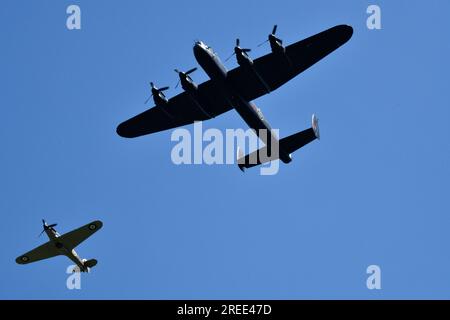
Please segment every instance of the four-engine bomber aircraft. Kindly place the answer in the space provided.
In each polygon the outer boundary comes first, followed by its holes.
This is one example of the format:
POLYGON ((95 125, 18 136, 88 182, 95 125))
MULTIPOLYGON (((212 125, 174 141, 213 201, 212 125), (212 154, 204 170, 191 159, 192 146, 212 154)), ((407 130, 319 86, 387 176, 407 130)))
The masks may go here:
POLYGON ((89 272, 91 268, 97 264, 97 260, 93 259, 88 260, 80 258, 77 254, 74 249, 76 247, 100 229, 104 224, 100 221, 94 221, 80 228, 76 229, 61 236, 57 232, 54 228, 57 224, 48 225, 43 219, 43 230, 41 234, 45 232, 50 240, 46 243, 17 258, 16 261, 19 264, 27 264, 61 255, 65 255, 77 265, 81 272, 89 272))
POLYGON ((184 92, 168 100, 163 93, 168 87, 158 89, 152 82, 151 89, 154 102, 156 106, 120 124, 117 128, 117 132, 121 137, 132 138, 162 131, 213 118, 234 108, 247 124, 267 146, 237 160, 241 170, 279 158, 285 163, 291 162, 291 153, 319 137, 318 119, 314 116, 312 128, 303 131, 279 140, 272 134, 270 126, 260 110, 251 101, 278 88, 344 44, 352 37, 353 31, 352 27, 345 25, 339 25, 303 40, 285 47, 281 39, 275 37, 276 25, 268 38, 272 52, 253 61, 248 54, 251 50, 240 47, 240 42, 237 38, 234 51, 239 67, 228 72, 216 53, 202 41, 197 41, 193 49, 196 60, 211 79, 199 85, 195 84, 189 75, 197 69, 195 68, 185 72, 176 71, 179 75, 180 81, 184 92), (264 158, 259 155, 264 150, 269 157, 264 158))

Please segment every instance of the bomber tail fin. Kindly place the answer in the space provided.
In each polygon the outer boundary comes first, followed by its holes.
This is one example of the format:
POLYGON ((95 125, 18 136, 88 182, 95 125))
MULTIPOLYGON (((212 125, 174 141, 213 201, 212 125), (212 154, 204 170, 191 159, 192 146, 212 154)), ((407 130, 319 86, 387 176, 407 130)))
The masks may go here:
POLYGON ((320 139, 320 135, 318 119, 314 114, 312 117, 312 127, 292 135, 279 140, 278 145, 278 151, 269 155, 267 146, 257 150, 243 157, 238 150, 238 157, 237 162, 239 167, 243 172, 245 168, 249 168, 278 159, 281 159, 284 163, 288 163, 291 161, 290 154, 316 139, 320 139))

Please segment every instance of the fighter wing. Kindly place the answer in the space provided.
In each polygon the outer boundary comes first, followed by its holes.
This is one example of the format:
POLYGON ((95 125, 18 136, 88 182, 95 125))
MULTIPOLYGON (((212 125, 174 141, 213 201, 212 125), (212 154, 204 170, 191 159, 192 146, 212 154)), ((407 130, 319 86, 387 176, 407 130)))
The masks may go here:
MULTIPOLYGON (((285 55, 271 53, 254 60, 254 67, 258 75, 262 78, 269 88, 272 91, 278 88, 341 46, 349 40, 353 33, 352 27, 345 25, 340 25, 327 30, 303 40, 287 46, 285 55)), ((267 88, 254 76, 256 75, 241 67, 229 71, 228 76, 243 97, 249 101, 253 100, 267 93, 267 88)))
POLYGON ((156 106, 122 123, 117 128, 117 132, 121 137, 132 138, 166 130, 193 123, 195 121, 201 121, 209 119, 228 111, 232 109, 221 89, 216 86, 210 79, 198 86, 197 97, 195 100, 186 92, 181 93, 170 99, 168 105, 164 107, 156 106))
POLYGON ((100 221, 94 221, 84 226, 67 233, 61 236, 58 240, 60 242, 67 248, 71 250, 73 249, 100 229, 104 224, 100 221))
POLYGON ((48 242, 28 252, 23 255, 19 256, 15 261, 19 264, 26 264, 46 259, 54 257, 60 255, 59 251, 52 242, 48 242))

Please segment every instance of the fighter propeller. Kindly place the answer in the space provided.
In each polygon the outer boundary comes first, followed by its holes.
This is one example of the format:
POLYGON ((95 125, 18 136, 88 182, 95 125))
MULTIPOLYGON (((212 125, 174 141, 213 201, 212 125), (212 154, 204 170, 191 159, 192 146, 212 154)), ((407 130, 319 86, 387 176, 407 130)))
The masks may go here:
POLYGON ((57 224, 53 224, 49 225, 47 223, 44 219, 42 219, 43 227, 43 231, 39 234, 39 238, 46 230, 52 230, 56 232, 57 231, 53 228, 58 225, 57 224))
POLYGON ((234 53, 225 60, 226 61, 227 61, 233 57, 235 55, 242 55, 244 53, 250 52, 251 50, 252 49, 245 48, 241 48, 240 45, 240 38, 236 39, 236 45, 234 49, 234 53))
POLYGON ((168 86, 161 88, 156 88, 153 82, 150 82, 151 90, 152 93, 145 102, 144 104, 147 104, 151 97, 155 95, 159 95, 160 93, 165 97, 164 93, 162 92, 168 90, 169 88, 168 86))

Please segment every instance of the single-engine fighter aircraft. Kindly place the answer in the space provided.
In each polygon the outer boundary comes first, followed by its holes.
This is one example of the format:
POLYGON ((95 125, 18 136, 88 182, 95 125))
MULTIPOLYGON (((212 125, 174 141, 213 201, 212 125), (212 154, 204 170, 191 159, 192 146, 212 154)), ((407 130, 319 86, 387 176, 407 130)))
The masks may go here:
POLYGON ((238 166, 242 170, 279 158, 285 163, 292 162, 291 153, 319 137, 318 119, 313 115, 312 128, 303 131, 279 140, 271 131, 270 126, 260 110, 251 101, 278 88, 344 44, 352 37, 353 31, 352 27, 347 25, 339 25, 298 42, 285 47, 282 40, 276 37, 276 25, 266 41, 270 43, 272 52, 253 61, 248 54, 252 49, 241 48, 239 38, 233 51, 240 66, 228 72, 224 66, 218 56, 213 49, 201 41, 197 41, 193 48, 195 58, 211 79, 197 86, 189 75, 197 69, 195 68, 185 72, 174 70, 178 73, 183 90, 185 91, 168 100, 163 93, 168 87, 158 88, 151 82, 151 90, 154 102, 156 106, 120 124, 117 128, 117 132, 121 137, 131 138, 166 130, 200 121, 211 119, 234 108, 247 124, 258 136, 265 143, 265 147, 245 156, 238 157, 238 166), (261 151, 266 151, 266 157, 260 157, 261 151))
POLYGON ((57 224, 48 225, 43 219, 43 230, 40 235, 45 232, 50 240, 46 243, 18 257, 15 261, 19 264, 27 264, 61 255, 65 255, 77 265, 81 272, 89 272, 91 268, 97 264, 97 260, 93 259, 88 260, 80 258, 77 254, 74 249, 76 247, 100 229, 102 228, 103 224, 101 221, 94 221, 80 228, 76 229, 61 236, 57 232, 54 228, 57 224))

